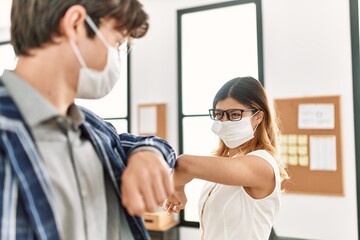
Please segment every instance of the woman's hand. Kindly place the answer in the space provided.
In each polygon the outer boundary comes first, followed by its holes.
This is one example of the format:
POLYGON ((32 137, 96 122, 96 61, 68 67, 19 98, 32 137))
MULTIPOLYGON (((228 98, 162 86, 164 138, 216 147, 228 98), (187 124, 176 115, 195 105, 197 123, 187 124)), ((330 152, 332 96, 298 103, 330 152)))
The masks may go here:
POLYGON ((169 215, 173 213, 178 213, 185 208, 186 202, 187 204, 187 199, 184 190, 184 186, 176 188, 174 193, 170 198, 166 199, 163 205, 164 210, 168 212, 169 215))
POLYGON ((185 154, 178 156, 176 166, 172 175, 172 179, 174 184, 174 193, 171 197, 166 199, 163 205, 165 211, 166 211, 170 214, 174 213, 172 212, 178 213, 183 209, 184 209, 187 202, 187 200, 184 189, 186 184, 192 180, 193 178, 186 170, 188 169, 187 164, 185 158, 191 155, 183 155, 185 154))

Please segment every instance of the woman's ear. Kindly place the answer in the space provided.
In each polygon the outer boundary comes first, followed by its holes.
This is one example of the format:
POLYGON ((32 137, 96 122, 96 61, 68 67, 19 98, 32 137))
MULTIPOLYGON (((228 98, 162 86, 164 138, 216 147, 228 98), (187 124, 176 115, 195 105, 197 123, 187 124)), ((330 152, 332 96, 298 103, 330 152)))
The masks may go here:
POLYGON ((80 36, 85 31, 86 33, 85 23, 84 25, 86 14, 86 10, 83 6, 79 5, 73 5, 67 10, 62 18, 61 18, 59 26, 59 31, 61 35, 68 39, 72 39, 73 41, 77 42, 80 36))
POLYGON ((264 116, 264 112, 260 110, 259 111, 255 116, 255 117, 257 124, 260 124, 262 121, 264 116))

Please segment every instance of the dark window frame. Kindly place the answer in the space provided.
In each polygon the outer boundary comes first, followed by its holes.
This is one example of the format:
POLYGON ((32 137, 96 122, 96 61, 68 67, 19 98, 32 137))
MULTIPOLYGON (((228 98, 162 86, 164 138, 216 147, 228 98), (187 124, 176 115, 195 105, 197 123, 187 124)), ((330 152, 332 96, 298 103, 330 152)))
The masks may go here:
MULTIPOLYGON (((357 209, 358 229, 360 229, 360 95, 359 97, 360 89, 360 57, 359 50, 360 52, 359 43, 359 17, 358 0, 350 0, 350 12, 351 34, 352 62, 353 91, 354 122, 355 138, 355 150, 356 172, 356 180, 357 202, 357 209)), ((358 239, 360 240, 360 234, 358 239)))
POLYGON ((11 44, 10 43, 10 41, 0 41, 0 46, 3 45, 11 44))
MULTIPOLYGON (((130 132, 131 132, 131 90, 131 84, 130 86, 131 80, 131 75, 130 71, 131 67, 130 68, 131 53, 129 53, 127 57, 127 75, 126 79, 127 83, 127 113, 126 117, 122 117, 106 118, 102 118, 106 121, 107 120, 126 120, 127 122, 127 131, 130 132)), ((0 46, 7 45, 11 45, 11 42, 9 41, 0 41, 0 46)))
MULTIPOLYGON (((228 7, 243 4, 254 3, 256 6, 257 32, 257 36, 258 40, 257 44, 258 52, 258 80, 264 85, 263 49, 262 22, 262 13, 261 0, 236 0, 228 2, 219 3, 196 7, 178 10, 177 13, 177 45, 178 67, 178 125, 179 133, 178 137, 179 143, 179 154, 182 154, 184 146, 183 145, 183 119, 191 117, 208 117, 208 114, 195 114, 187 115, 183 114, 182 97, 183 97, 182 86, 182 55, 181 57, 182 49, 182 23, 181 18, 184 14, 216 9, 219 8, 228 7)), ((180 225, 183 226, 199 228, 199 222, 186 221, 184 217, 184 211, 180 211, 180 225)))

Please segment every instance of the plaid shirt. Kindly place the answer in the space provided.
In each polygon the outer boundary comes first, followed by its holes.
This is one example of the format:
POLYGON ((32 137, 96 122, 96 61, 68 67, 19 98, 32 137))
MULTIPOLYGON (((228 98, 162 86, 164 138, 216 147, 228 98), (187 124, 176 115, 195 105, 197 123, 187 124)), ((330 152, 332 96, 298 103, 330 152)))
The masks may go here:
MULTIPOLYGON (((6 89, 0 81, 0 240, 20 239, 33 240, 37 239, 42 240, 48 239, 55 240, 60 239, 55 220, 52 203, 52 194, 49 179, 28 127, 6 89)), ((164 141, 153 136, 149 137, 140 137, 125 133, 118 135, 113 127, 103 121, 92 113, 85 109, 81 109, 85 116, 85 121, 80 128, 92 143, 103 164, 105 173, 111 178, 119 198, 119 205, 121 201, 121 195, 119 191, 121 183, 121 176, 127 164, 127 157, 135 148, 145 146, 153 146, 162 152, 170 167, 174 167, 176 156, 174 150, 164 141)), ((150 239, 141 218, 130 216, 127 211, 123 209, 133 236, 137 240, 150 239)))

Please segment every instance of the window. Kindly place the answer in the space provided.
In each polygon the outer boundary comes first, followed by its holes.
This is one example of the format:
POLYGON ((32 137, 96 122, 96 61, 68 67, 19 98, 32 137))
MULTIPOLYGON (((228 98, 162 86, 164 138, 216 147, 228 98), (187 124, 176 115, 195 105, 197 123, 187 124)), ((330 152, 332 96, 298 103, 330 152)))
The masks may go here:
MULTIPOLYGON (((211 155, 216 148, 219 140, 211 131, 212 121, 208 114, 208 109, 212 107, 213 98, 220 87, 227 81, 236 77, 251 76, 263 82, 261 5, 259 0, 239 0, 186 9, 178 10, 178 53, 179 109, 179 152, 198 155, 211 155)), ((182 224, 186 226, 198 226, 198 200, 204 180, 195 179, 185 187, 188 199, 188 203, 185 209, 180 215, 182 224)))
MULTIPOLYGON (((122 132, 129 132, 130 130, 129 118, 128 114, 130 111, 128 104, 129 100, 128 92, 129 94, 128 64, 128 56, 123 57, 121 68, 122 66, 121 76, 119 82, 115 86, 113 90, 108 95, 101 99, 97 100, 83 100, 77 99, 75 100, 76 104, 83 106, 89 109, 105 120, 113 124, 119 133, 122 132)), ((16 57, 13 49, 10 43, 6 41, 7 42, 0 42, 0 76, 4 69, 14 69, 16 64, 16 57)))
POLYGON ((1 75, 4 69, 14 69, 14 68, 16 64, 16 59, 15 54, 12 47, 10 43, 10 18, 11 0, 5 0, 0 2, 0 15, 2 19, 0 23, 0 75, 1 75))
POLYGON ((13 49, 10 43, 11 42, 5 41, 4 42, 0 42, 0 57, 1 55, 0 62, 0 75, 1 75, 4 69, 14 69, 16 64, 16 57, 13 49))
POLYGON ((124 52, 121 58, 121 73, 120 80, 116 84, 110 93, 106 96, 100 99, 94 100, 75 99, 76 104, 83 106, 89 109, 105 120, 111 123, 116 128, 119 133, 124 132, 130 132, 130 121, 128 116, 130 111, 129 100, 129 76, 128 72, 129 66, 128 67, 129 58, 128 54, 124 52))
MULTIPOLYGON (((82 100, 76 99, 75 102, 91 110, 104 119, 112 123, 118 132, 130 132, 130 122, 129 115, 130 111, 129 100, 129 76, 128 72, 129 68, 128 64, 129 60, 129 56, 124 52, 121 58, 122 63, 121 76, 119 81, 109 95, 99 100, 82 100)), ((10 18, 11 0, 2 0, 0 3, 0 15, 4 21, 0 21, 0 77, 4 69, 14 69, 16 64, 16 57, 10 42, 10 18)))

